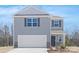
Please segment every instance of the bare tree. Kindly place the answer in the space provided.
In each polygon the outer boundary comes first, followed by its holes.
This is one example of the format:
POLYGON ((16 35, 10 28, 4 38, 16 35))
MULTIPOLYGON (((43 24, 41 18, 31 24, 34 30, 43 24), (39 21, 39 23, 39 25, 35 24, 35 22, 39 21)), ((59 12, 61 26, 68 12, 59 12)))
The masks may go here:
POLYGON ((9 27, 6 25, 5 24, 3 28, 4 34, 4 40, 5 46, 9 46, 9 34, 10 36, 9 31, 9 27))
POLYGON ((77 45, 75 46, 79 46, 79 31, 74 31, 72 38, 73 42, 77 45))

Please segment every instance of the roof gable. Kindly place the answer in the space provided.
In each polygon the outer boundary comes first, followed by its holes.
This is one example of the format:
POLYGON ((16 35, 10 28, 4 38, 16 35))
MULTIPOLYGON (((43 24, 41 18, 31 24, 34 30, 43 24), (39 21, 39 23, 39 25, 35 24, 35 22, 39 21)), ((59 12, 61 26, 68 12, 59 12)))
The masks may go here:
POLYGON ((20 11, 16 14, 14 15, 16 16, 21 15, 19 16, 24 15, 22 16, 27 15, 50 15, 48 13, 35 7, 33 6, 29 6, 28 8, 24 8, 24 9, 20 11))

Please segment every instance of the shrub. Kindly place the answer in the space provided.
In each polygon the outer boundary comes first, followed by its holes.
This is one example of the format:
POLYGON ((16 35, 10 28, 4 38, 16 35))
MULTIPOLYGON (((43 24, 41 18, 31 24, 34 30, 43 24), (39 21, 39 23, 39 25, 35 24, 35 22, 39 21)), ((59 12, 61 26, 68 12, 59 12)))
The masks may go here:
POLYGON ((63 44, 61 45, 60 46, 61 49, 65 49, 67 47, 63 44))
POLYGON ((75 46, 76 44, 70 39, 65 39, 65 45, 68 46, 75 46))

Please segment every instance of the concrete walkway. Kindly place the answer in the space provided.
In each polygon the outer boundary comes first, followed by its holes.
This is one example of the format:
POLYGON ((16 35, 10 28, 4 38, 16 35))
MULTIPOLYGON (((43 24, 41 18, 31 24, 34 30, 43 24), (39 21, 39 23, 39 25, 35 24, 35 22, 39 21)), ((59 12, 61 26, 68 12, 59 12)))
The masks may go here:
POLYGON ((16 48, 12 50, 7 53, 47 53, 47 48, 16 48))

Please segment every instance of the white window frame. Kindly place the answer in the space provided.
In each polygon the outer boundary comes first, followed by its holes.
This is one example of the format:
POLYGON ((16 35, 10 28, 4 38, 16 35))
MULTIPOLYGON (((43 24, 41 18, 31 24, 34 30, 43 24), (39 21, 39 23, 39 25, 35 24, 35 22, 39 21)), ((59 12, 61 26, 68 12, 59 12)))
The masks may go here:
POLYGON ((31 22, 26 21, 26 26, 31 27, 37 27, 38 26, 39 28, 38 23, 38 18, 27 18, 28 19, 26 20, 31 19, 31 22), (28 22, 29 23, 33 24, 30 26, 28 26, 28 22), (34 24, 35 23, 38 25, 34 26, 34 24), (37 22, 32 21, 35 19, 36 21, 37 22))
POLYGON ((53 20, 51 21, 53 21, 52 26, 53 27, 60 27, 60 23, 58 22, 61 20, 55 20, 57 19, 53 20), (59 26, 54 26, 57 24, 59 26))

